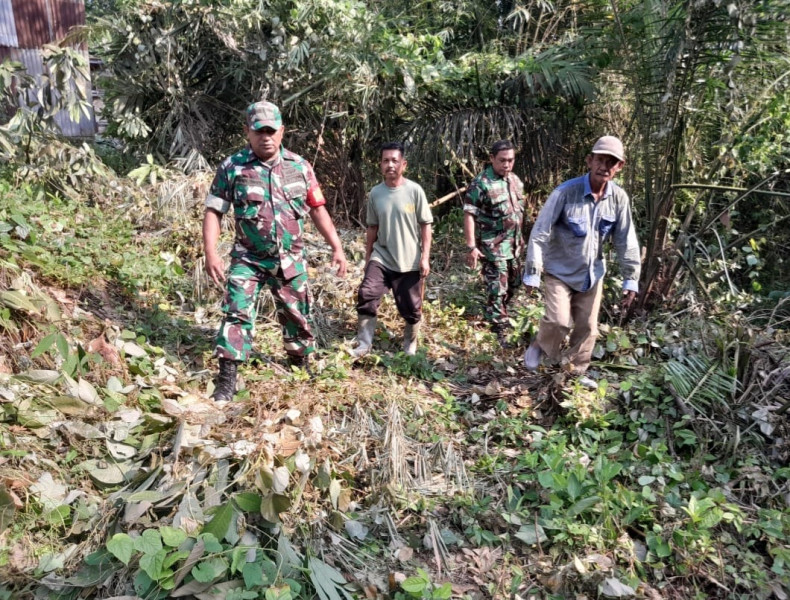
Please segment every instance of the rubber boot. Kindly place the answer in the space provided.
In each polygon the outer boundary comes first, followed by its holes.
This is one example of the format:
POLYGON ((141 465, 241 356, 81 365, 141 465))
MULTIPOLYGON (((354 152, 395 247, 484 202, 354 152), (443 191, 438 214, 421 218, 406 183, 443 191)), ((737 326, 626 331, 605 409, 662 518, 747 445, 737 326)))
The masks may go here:
POLYGON ((215 380, 215 386, 214 391, 211 397, 215 402, 228 402, 232 400, 236 390, 236 386, 238 362, 229 359, 219 358, 219 372, 215 380))
POLYGON ((509 328, 505 325, 495 324, 497 325, 492 326, 492 330, 496 337, 499 344, 501 348, 506 350, 512 348, 512 344, 508 340, 509 328))
POLYGON ((404 330, 403 348, 404 354, 412 356, 416 354, 418 343, 418 338, 420 327, 420 322, 414 324, 406 323, 404 330))
POLYGON ((311 379, 314 375, 311 366, 311 354, 306 354, 308 355, 300 356, 288 355, 288 362, 289 366, 294 366, 298 368, 303 369, 308 375, 311 379))
POLYGON ((359 315, 358 330, 357 338, 358 346, 349 352, 355 358, 359 358, 369 353, 372 347, 373 339, 377 322, 377 317, 366 315, 359 315))

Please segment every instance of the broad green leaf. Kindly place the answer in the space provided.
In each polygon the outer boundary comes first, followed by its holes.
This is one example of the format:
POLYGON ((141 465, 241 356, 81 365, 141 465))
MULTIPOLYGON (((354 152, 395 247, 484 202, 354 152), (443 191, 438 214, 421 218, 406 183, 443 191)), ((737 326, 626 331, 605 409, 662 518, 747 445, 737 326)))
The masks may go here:
POLYGON ((256 513, 260 511, 261 503, 261 495, 253 492, 242 492, 237 494, 233 497, 238 508, 244 512, 256 513))
POLYGON ((182 550, 168 554, 163 564, 164 568, 168 568, 172 566, 179 561, 190 556, 190 551, 186 550, 182 550))
POLYGON ((127 566, 135 549, 135 542, 130 536, 124 533, 117 533, 107 543, 107 548, 110 553, 127 566))
POLYGON ((591 496, 578 501, 569 508, 567 512, 567 516, 575 516, 584 512, 590 508, 596 505, 601 500, 600 496, 594 495, 596 496, 591 496))
POLYGON ((21 292, 16 290, 8 290, 0 292, 0 303, 10 308, 36 315, 40 314, 38 308, 34 305, 28 297, 21 292))
POLYGON ((203 541, 205 552, 210 553, 215 553, 220 552, 223 550, 222 546, 216 536, 211 533, 203 533, 198 538, 203 541))
POLYGON ((162 526, 160 531, 164 544, 171 547, 177 547, 187 538, 186 532, 180 529, 168 526, 162 526))
POLYGON ((149 529, 142 532, 142 535, 134 539, 135 549, 144 554, 153 555, 163 549, 161 537, 157 529, 149 529))
POLYGON ((230 526, 233 520, 234 509, 232 503, 229 501, 217 508, 211 520, 203 527, 203 533, 208 533, 214 535, 219 542, 226 537, 230 526))
POLYGON ((579 496, 581 492, 582 488, 581 484, 577 478, 575 473, 571 473, 568 479, 567 487, 567 491, 570 497, 571 501, 575 501, 579 496))
POLYGON ((529 525, 524 525, 514 534, 516 538, 528 545, 534 545, 538 543, 542 543, 548 541, 548 537, 545 532, 542 526, 538 524, 531 524, 529 525))
POLYGON ((448 582, 433 590, 432 594, 432 598, 436 600, 449 600, 452 595, 452 585, 448 582))
POLYGON ((421 577, 414 576, 406 579, 401 583, 401 588, 408 593, 414 595, 421 594, 430 583, 421 577))
POLYGON ((162 578, 165 573, 164 564, 167 552, 163 549, 161 549, 155 553, 145 554, 140 558, 139 564, 141 569, 153 580, 158 580, 162 578))
POLYGON ((251 589, 264 584, 264 580, 262 567, 260 563, 257 562, 253 563, 245 563, 242 569, 242 575, 247 589, 251 589))
POLYGON ((212 558, 201 562, 192 569, 191 573, 195 579, 200 582, 210 582, 224 575, 227 570, 228 566, 226 562, 219 558, 212 558))

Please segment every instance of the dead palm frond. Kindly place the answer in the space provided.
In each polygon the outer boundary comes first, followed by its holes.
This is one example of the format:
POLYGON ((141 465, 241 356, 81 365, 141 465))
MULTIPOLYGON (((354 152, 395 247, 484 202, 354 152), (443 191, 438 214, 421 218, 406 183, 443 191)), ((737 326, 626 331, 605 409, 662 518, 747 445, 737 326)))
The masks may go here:
POLYGON ((730 404, 739 387, 737 379, 722 369, 721 363, 706 358, 700 355, 690 355, 682 358, 668 361, 664 366, 665 377, 667 382, 682 401, 687 405, 693 407, 698 414, 705 416, 712 416, 731 412, 730 404))

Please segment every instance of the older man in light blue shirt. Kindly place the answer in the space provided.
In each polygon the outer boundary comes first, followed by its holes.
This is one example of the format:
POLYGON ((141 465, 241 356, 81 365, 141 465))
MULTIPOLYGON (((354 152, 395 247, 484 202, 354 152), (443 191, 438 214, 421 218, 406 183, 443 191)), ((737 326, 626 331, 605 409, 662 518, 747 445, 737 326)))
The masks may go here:
POLYGON ((540 212, 531 233, 527 248, 526 266, 523 281, 528 290, 539 286, 542 272, 545 276, 544 287, 545 313, 537 335, 524 355, 525 367, 536 370, 544 353, 551 361, 562 361, 573 373, 582 374, 588 369, 598 331, 597 327, 602 291, 602 281, 605 273, 604 242, 610 239, 616 251, 624 282, 624 309, 631 305, 637 292, 640 273, 640 252, 627 193, 612 180, 625 163, 623 144, 615 136, 604 136, 596 142, 586 160, 589 174, 565 182, 555 189, 540 212), (569 345, 565 355, 561 356, 561 346, 570 332, 569 345))

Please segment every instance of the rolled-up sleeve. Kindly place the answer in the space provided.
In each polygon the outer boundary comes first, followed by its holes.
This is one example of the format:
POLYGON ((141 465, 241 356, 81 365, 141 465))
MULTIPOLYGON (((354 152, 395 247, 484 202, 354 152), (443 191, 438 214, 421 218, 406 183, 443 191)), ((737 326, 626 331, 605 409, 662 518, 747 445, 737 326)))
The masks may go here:
POLYGON ((229 211, 231 204, 231 185, 228 178, 226 166, 224 162, 217 170, 205 201, 205 208, 213 210, 221 214, 225 214, 229 211))
POLYGON ((473 215, 477 215, 479 211, 479 206, 481 199, 481 193, 484 193, 479 186, 477 179, 475 179, 469 187, 466 193, 463 207, 463 211, 473 215))

